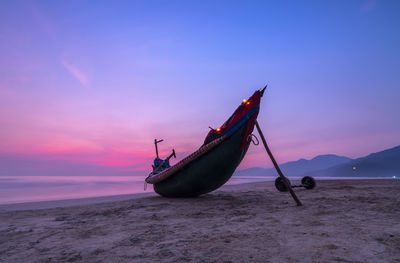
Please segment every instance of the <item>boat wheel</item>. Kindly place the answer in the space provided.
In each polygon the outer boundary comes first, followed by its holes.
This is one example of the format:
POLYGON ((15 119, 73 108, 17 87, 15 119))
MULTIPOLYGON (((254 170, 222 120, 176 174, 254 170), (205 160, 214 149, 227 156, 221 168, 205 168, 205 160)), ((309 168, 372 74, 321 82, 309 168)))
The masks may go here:
MULTIPOLYGON (((275 187, 276 187, 278 191, 283 192, 289 191, 288 190, 288 189, 285 184, 283 180, 286 180, 279 177, 277 179, 276 177, 275 183, 275 187)), ((290 181, 286 179, 289 185, 290 185, 290 181)))
POLYGON ((301 182, 303 186, 307 189, 313 189, 316 185, 316 183, 313 177, 309 176, 306 176, 302 178, 301 182))

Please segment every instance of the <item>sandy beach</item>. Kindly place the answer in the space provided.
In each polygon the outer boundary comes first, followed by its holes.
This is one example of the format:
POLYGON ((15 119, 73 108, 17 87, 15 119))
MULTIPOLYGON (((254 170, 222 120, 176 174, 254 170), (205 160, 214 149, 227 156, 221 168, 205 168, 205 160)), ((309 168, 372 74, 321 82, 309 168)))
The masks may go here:
POLYGON ((95 203, 67 202, 59 205, 64 207, 40 209, 38 205, 18 207, 32 210, 9 211, 13 206, 3 207, 0 213, 0 262, 375 262, 400 262, 400 180, 343 180, 319 181, 316 190, 295 190, 305 206, 297 207, 288 193, 277 192, 272 182, 254 183, 226 186, 217 191, 198 198, 186 199, 168 199, 154 195, 117 199, 105 199, 95 203))

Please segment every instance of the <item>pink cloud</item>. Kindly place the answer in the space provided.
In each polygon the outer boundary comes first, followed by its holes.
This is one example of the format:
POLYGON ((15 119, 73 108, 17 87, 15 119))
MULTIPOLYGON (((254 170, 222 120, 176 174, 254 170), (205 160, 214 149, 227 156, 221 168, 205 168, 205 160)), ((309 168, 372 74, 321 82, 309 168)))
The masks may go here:
POLYGON ((67 153, 86 152, 95 153, 103 151, 103 147, 96 143, 89 140, 74 138, 52 138, 52 141, 43 141, 40 147, 41 152, 46 153, 67 153))
POLYGON ((88 88, 89 86, 89 80, 87 76, 80 70, 75 66, 71 64, 67 61, 63 59, 62 58, 61 62, 64 67, 85 87, 88 88))

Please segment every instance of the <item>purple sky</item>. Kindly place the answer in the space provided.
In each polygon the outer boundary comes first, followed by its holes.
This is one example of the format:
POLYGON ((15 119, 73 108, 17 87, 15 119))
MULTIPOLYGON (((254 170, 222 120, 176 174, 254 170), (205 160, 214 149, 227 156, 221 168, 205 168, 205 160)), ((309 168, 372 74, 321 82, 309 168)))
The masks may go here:
MULTIPOLYGON (((160 147, 163 157, 174 147, 180 159, 200 146, 208 131, 208 126, 217 127, 227 119, 242 100, 268 83, 269 87, 262 101, 259 122, 279 163, 330 153, 352 157, 358 157, 400 144, 400 88, 400 1, 323 1, 0 1, 0 175, 22 175, 39 174, 44 168, 46 174, 68 174, 97 175, 113 171, 143 174, 149 171, 154 152, 153 138, 164 138, 160 147)), ((262 147, 252 146, 241 167, 271 166, 262 147)))

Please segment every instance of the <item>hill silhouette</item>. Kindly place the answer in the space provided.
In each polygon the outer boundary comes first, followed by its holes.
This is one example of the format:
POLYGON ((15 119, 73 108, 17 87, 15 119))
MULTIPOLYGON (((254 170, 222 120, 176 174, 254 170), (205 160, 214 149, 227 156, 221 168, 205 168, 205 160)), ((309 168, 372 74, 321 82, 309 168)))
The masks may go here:
MULTIPOLYGON (((400 177, 400 145, 393 148, 371 154, 361 158, 353 159, 343 156, 333 155, 335 154, 320 155, 310 160, 300 159, 296 161, 289 162, 279 165, 284 174, 288 176, 316 176, 339 177, 391 177, 393 176, 400 177)), ((234 175, 241 176, 276 176, 277 174, 275 168, 261 168, 255 167, 237 171, 234 175)))

